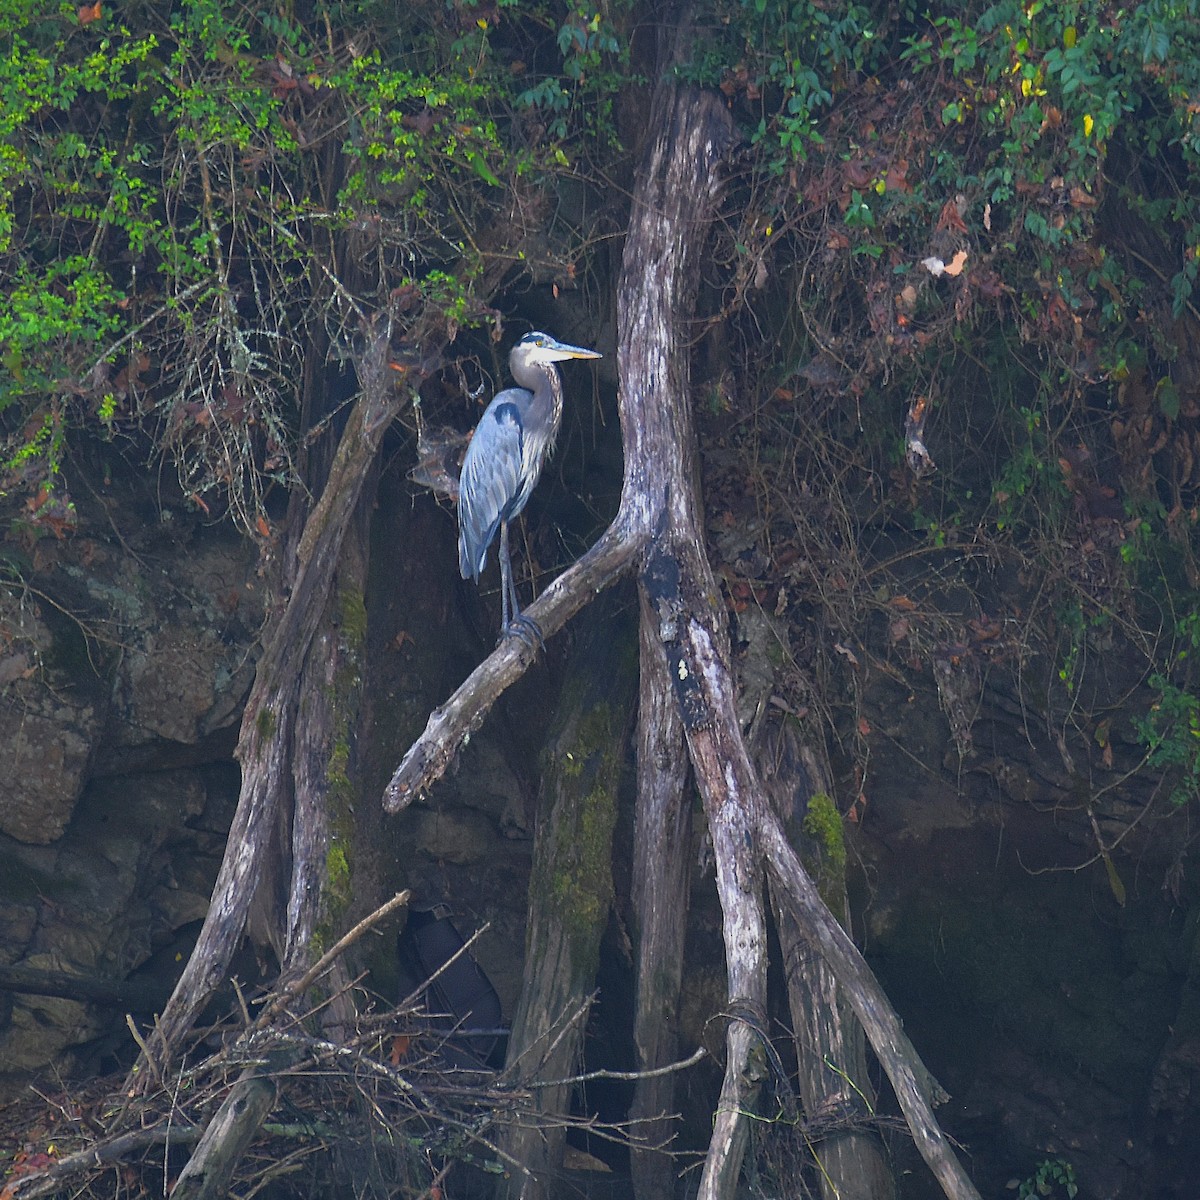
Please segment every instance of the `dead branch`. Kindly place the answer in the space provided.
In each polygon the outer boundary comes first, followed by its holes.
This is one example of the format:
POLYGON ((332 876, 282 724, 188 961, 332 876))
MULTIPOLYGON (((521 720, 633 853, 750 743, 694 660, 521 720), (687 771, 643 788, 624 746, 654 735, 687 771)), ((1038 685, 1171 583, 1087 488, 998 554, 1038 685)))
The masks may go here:
POLYGON ((698 1047, 688 1058, 653 1069, 638 1071, 617 1071, 606 1069, 600 1069, 575 1075, 565 1079, 531 1082, 524 1085, 530 1090, 568 1085, 573 1085, 598 1079, 606 1079, 628 1081, 636 1081, 669 1075, 688 1069, 698 1064, 707 1056, 707 1051, 702 1047, 698 1047))
POLYGON ((154 1145, 175 1144, 184 1145, 199 1141, 203 1131, 199 1126, 181 1126, 166 1122, 146 1128, 137 1129, 103 1140, 60 1160, 46 1170, 11 1180, 3 1191, 7 1200, 36 1200, 57 1193, 65 1187, 68 1181, 86 1172, 126 1161, 136 1152, 154 1145))
POLYGON ((152 1013, 167 998, 162 985, 155 983, 143 984, 27 967, 0 965, 0 991, 59 997, 123 1009, 152 1013))
MULTIPOLYGON (((518 637, 505 638, 440 708, 432 713, 423 732, 406 754, 386 787, 383 800, 384 810, 393 814, 404 809, 443 775, 468 736, 478 729, 499 696, 533 665, 537 652, 518 637)), ((546 640, 554 635, 598 593, 631 569, 647 536, 637 515, 642 505, 628 504, 623 497, 617 517, 597 543, 557 580, 524 612, 539 625, 546 640)))
POLYGON ((411 892, 406 890, 397 894, 360 921, 337 941, 304 975, 286 987, 268 1003, 253 1024, 252 1028, 262 1028, 292 1000, 301 995, 352 945, 359 940, 363 934, 390 915, 397 909, 406 905, 411 897, 411 892))

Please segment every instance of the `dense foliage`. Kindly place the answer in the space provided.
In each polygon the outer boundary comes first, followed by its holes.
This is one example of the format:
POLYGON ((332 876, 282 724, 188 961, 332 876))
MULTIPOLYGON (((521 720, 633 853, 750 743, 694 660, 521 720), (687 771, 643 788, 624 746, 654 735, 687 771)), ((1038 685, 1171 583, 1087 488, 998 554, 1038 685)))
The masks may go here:
MULTIPOLYGON (((72 428, 135 439, 176 466, 187 498, 206 512, 231 508, 245 527, 261 525, 263 486, 290 481, 300 431, 303 366, 317 356, 351 357, 356 328, 389 298, 402 321, 432 302, 458 322, 480 319, 470 288, 492 221, 521 201, 536 206, 537 180, 568 162, 557 140, 574 126, 560 114, 548 132, 540 111, 561 112, 566 94, 555 75, 539 77, 516 58, 554 40, 537 15, 512 30, 497 10, 413 5, 402 16, 371 3, 319 5, 302 15, 290 6, 262 12, 213 0, 184 0, 177 4, 7 5, 0 17, 0 93, 4 127, 0 157, 0 252, 10 300, 0 324, 0 410, 9 436, 3 464, 8 489, 26 501, 25 519, 60 529, 72 520, 62 466, 72 428), (508 38, 498 52, 491 43, 498 26, 508 38)), ((563 38, 569 65, 594 46, 592 30, 579 43, 563 38)))
POLYGON ((760 528, 757 539, 725 539, 733 607, 757 603, 800 618, 790 629, 802 675, 828 680, 842 674, 829 642, 852 644, 877 622, 896 670, 933 669, 961 750, 969 749, 978 682, 993 663, 1021 665, 1032 706, 1061 734, 1065 765, 1086 773, 1089 757, 1111 768, 1113 723, 1155 765, 1177 768, 1176 799, 1194 794, 1198 768, 1190 614, 1200 579, 1193 549, 1200 481, 1200 362, 1196 358, 1198 90, 1195 5, 1001 3, 972 6, 775 5, 765 1, 718 6, 715 24, 725 35, 696 60, 695 78, 721 87, 741 119, 751 151, 712 281, 725 338, 743 343, 735 362, 714 370, 707 397, 713 436, 741 446, 740 460, 715 459, 710 484, 740 525, 760 528), (1097 665, 1116 644, 1133 650, 1146 684, 1129 712, 1099 679, 1097 665), (825 641, 804 630, 814 612, 841 638, 825 641), (909 530, 923 539, 916 572, 909 530), (763 338, 780 350, 764 360, 763 338))
MULTIPOLYGON (((1140 647, 1149 691, 1135 730, 1152 762, 1176 769, 1182 799, 1200 776, 1191 609, 1200 577, 1193 548, 1200 478, 1200 379, 1193 294, 1200 262, 1197 15, 1194 3, 925 5, 718 0, 693 7, 693 52, 676 73, 724 93, 745 135, 723 236, 708 268, 713 330, 721 329, 700 407, 731 426, 745 457, 732 474, 711 473, 713 503, 758 524, 762 536, 723 549, 734 609, 759 596, 803 619, 816 612, 847 636, 880 613, 898 662, 948 655, 968 678, 989 662, 1039 655, 1048 666, 1043 704, 1099 754, 1112 754, 1087 665, 1117 637, 1140 647), (1013 568, 1038 584, 949 620, 933 595, 1013 568), (898 531, 915 532, 938 564, 919 595, 896 561, 898 531)), ((213 0, 32 6, 11 0, 0 11, 0 252, 10 297, 0 321, 2 464, 11 520, 37 534, 71 527, 68 461, 74 430, 175 467, 187 501, 262 532, 266 491, 291 484, 309 425, 304 380, 319 362, 353 358, 364 321, 387 306, 403 325, 432 303, 460 324, 492 319, 470 286, 484 256, 501 253, 535 277, 568 281, 586 237, 563 219, 561 179, 577 167, 602 185, 642 132, 636 101, 654 30, 631 5, 319 3, 258 11, 213 0)), ((948 686, 947 712, 964 749, 971 739, 962 686, 948 686)))

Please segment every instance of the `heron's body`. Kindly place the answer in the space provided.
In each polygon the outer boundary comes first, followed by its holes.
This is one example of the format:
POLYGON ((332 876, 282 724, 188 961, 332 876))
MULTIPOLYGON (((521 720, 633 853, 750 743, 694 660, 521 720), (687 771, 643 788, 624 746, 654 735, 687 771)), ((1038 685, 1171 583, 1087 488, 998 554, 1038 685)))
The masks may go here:
POLYGON ((460 569, 463 578, 478 578, 486 564, 487 555, 501 523, 515 518, 524 508, 556 438, 561 419, 561 398, 552 396, 540 404, 534 393, 524 388, 509 388, 498 393, 487 407, 473 435, 463 462, 460 478, 459 522, 460 569), (549 430, 547 436, 540 437, 527 431, 540 428, 549 430))
POLYGON ((459 548, 461 576, 478 579, 485 566, 489 548, 499 530, 502 580, 502 634, 533 626, 521 614, 512 580, 507 541, 507 523, 521 512, 539 478, 545 459, 554 446, 562 415, 562 386, 555 363, 570 358, 600 358, 597 352, 559 342, 543 333, 530 333, 518 341, 509 355, 510 370, 519 387, 502 390, 492 399, 476 428, 461 466, 459 501, 459 548))

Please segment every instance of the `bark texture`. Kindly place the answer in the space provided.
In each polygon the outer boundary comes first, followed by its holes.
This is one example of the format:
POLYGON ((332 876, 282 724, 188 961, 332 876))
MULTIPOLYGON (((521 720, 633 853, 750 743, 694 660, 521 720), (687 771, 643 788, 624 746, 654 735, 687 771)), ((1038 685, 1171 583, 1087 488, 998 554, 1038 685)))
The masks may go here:
MULTIPOLYGON (((771 892, 785 973, 796 1055, 801 1098, 808 1121, 816 1131, 813 1150, 819 1162, 821 1191, 826 1200, 887 1200, 894 1195, 894 1183, 881 1140, 867 1124, 874 1113, 874 1091, 868 1075, 863 1031, 830 968, 773 886, 771 892)), ((848 929, 850 916, 846 890, 846 855, 841 816, 832 800, 832 779, 822 743, 811 744, 791 718, 769 724, 756 744, 755 763, 769 804, 780 820, 827 907, 848 929)))
POLYGON ((515 1200, 540 1200, 554 1195, 554 1179, 561 1171, 566 1128, 554 1118, 571 1110, 572 1084, 563 1082, 579 1072, 586 1017, 595 984, 600 945, 613 899, 612 842, 617 813, 617 792, 634 699, 636 665, 632 651, 632 630, 623 656, 608 616, 609 605, 602 602, 594 607, 571 664, 557 728, 547 751, 530 884, 524 982, 509 1041, 507 1072, 522 1085, 537 1083, 533 1102, 546 1119, 510 1126, 501 1140, 502 1148, 529 1172, 510 1176, 504 1193, 515 1200))
MULTIPOLYGON (((651 608, 642 588, 639 647, 640 675, 637 745, 637 799, 631 909, 637 959, 634 1034, 639 1070, 652 1071, 675 1061, 679 1051, 677 1029, 689 893, 688 867, 691 849, 692 807, 687 788, 689 766, 681 719, 654 630, 651 608)), ((633 1184, 637 1200, 655 1200, 672 1194, 676 1167, 667 1150, 674 1126, 675 1074, 644 1075, 637 1083, 630 1112, 639 1142, 632 1152, 633 1184)))

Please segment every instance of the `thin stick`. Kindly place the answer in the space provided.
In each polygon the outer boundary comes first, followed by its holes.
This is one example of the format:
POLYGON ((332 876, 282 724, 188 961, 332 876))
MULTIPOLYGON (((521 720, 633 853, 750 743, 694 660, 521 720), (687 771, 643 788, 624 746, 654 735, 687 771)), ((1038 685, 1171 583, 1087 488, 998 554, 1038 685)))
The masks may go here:
POLYGON ((372 927, 409 902, 412 892, 406 888, 360 921, 338 940, 300 979, 289 985, 271 1001, 255 1021, 252 1028, 259 1029, 281 1011, 290 1000, 301 994, 350 946, 372 927))
POLYGON ((607 1079, 633 1081, 663 1076, 692 1067, 707 1057, 707 1051, 702 1047, 698 1047, 688 1058, 653 1069, 627 1072, 601 1069, 559 1080, 527 1082, 521 1086, 530 1091, 545 1088, 569 1085, 599 1079, 607 1079))
POLYGON ((145 1059, 155 1082, 161 1085, 163 1081, 161 1072, 158 1063, 151 1053, 134 1020, 132 1014, 126 1014, 126 1024, 145 1059))

